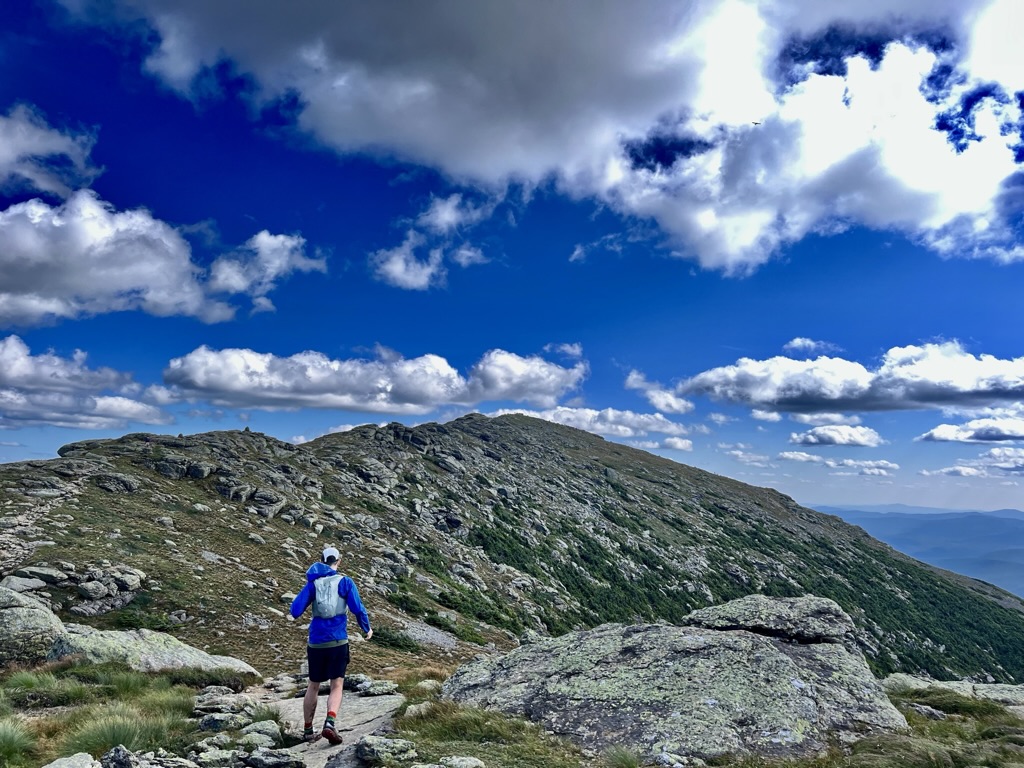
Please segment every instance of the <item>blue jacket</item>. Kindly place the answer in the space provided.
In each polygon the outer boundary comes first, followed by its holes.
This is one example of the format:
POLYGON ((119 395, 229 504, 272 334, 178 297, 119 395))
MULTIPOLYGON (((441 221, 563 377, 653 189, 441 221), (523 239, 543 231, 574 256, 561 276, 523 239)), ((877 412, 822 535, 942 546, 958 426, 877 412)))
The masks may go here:
MULTIPOLYGON (((347 639, 347 611, 330 618, 313 617, 309 629, 309 645, 315 645, 347 639)), ((311 604, 315 596, 315 580, 324 577, 336 575, 336 571, 324 563, 316 562, 306 571, 307 583, 291 603, 290 612, 293 618, 299 618, 311 604)), ((360 598, 356 585, 350 577, 344 576, 339 583, 339 594, 345 601, 349 610, 355 615, 363 632, 369 632, 370 624, 367 612, 360 598)))

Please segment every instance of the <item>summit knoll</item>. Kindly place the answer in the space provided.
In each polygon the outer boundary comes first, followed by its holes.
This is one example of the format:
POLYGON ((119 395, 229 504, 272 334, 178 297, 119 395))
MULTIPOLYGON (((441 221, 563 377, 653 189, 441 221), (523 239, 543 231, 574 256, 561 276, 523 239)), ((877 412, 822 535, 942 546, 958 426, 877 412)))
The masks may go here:
POLYGON ((493 418, 473 414, 445 424, 365 426, 296 446, 253 432, 228 431, 178 437, 142 434, 65 445, 56 459, 0 465, 0 575, 3 585, 46 601, 63 619, 104 628, 163 629, 198 647, 243 659, 266 673, 294 668, 303 655, 305 633, 284 615, 306 567, 328 542, 341 550, 344 570, 356 579, 374 622, 376 638, 356 655, 370 671, 410 658, 456 664, 488 645, 509 648, 526 629, 553 636, 606 623, 681 622, 690 611, 755 593, 784 598, 810 594, 833 599, 854 619, 853 639, 876 674, 925 672, 938 679, 970 677, 1008 682, 1024 681, 1024 601, 991 585, 927 566, 895 551, 839 518, 807 509, 774 490, 751 486, 604 440, 586 432, 518 415, 493 418))

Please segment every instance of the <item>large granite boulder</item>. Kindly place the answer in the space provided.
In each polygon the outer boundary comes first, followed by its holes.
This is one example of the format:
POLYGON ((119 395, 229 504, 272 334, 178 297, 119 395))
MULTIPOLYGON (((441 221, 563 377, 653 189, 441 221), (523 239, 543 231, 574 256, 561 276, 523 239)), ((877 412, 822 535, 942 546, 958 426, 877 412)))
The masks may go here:
POLYGON ((833 602, 813 597, 781 600, 759 597, 719 607, 716 613, 695 612, 690 621, 724 626, 608 625, 527 644, 503 656, 484 657, 461 667, 445 684, 442 695, 458 702, 526 717, 596 753, 620 744, 655 758, 665 753, 707 759, 730 753, 753 753, 776 757, 807 756, 823 750, 835 741, 849 742, 871 733, 906 729, 906 720, 891 704, 860 653, 840 643, 851 620, 833 602), (825 615, 837 617, 831 630, 821 624, 825 615), (752 609, 754 618, 749 629, 740 626, 752 609))
POLYGON ((62 622, 44 605, 11 589, 0 587, 0 668, 14 664, 30 665, 45 661, 52 645, 65 631, 62 622))
POLYGON ((188 667, 202 669, 229 668, 238 672, 260 675, 254 668, 242 661, 233 657, 210 654, 186 644, 169 634, 142 629, 119 631, 102 631, 87 626, 69 623, 65 625, 66 632, 54 640, 48 659, 55 660, 80 653, 93 663, 113 661, 122 662, 139 671, 151 672, 188 667))

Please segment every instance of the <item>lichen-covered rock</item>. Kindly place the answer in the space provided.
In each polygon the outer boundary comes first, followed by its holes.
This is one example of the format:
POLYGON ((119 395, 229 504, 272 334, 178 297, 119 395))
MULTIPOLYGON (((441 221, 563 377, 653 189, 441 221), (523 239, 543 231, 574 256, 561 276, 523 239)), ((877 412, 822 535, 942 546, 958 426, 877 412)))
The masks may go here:
POLYGON ((239 730, 252 723, 252 719, 245 714, 237 713, 213 713, 203 716, 200 720, 198 726, 200 731, 232 731, 239 730))
POLYGON ((363 737, 355 744, 356 758, 372 764, 386 763, 392 761, 414 760, 417 756, 414 742, 402 739, 392 739, 370 735, 363 737))
POLYGON ((392 681, 381 680, 372 682, 365 688, 360 688, 361 695, 366 696, 373 696, 392 695, 398 693, 398 684, 392 681))
POLYGON ((259 748, 252 752, 244 761, 249 768, 304 768, 305 762, 301 756, 287 750, 276 750, 265 748, 259 748))
POLYGON ((239 672, 260 675, 255 669, 243 661, 228 656, 212 655, 184 643, 169 634, 142 629, 137 630, 109 631, 97 630, 84 625, 66 624, 64 633, 55 640, 49 654, 51 661, 80 653, 93 663, 116 661, 122 662, 139 671, 151 672, 188 667, 204 669, 227 668, 239 672))
POLYGON ((39 602, 12 590, 0 587, 0 668, 14 664, 32 665, 46 660, 48 653, 56 640, 65 635, 65 628, 61 621, 47 608, 39 602))
POLYGON ((101 768, 101 763, 93 758, 90 754, 82 752, 72 755, 68 757, 60 758, 45 765, 43 768, 101 768))
POLYGON ((198 754, 195 759, 196 764, 201 768, 243 768, 244 764, 241 752, 235 750, 215 749, 198 754))
POLYGON ((196 698, 194 709, 194 716, 217 713, 240 713, 255 706, 256 701, 253 697, 243 694, 236 694, 232 693, 213 695, 201 695, 196 698))
MULTIPOLYGON (((755 627, 770 632, 667 625, 606 625, 523 646, 504 656, 483 658, 463 666, 443 687, 446 699, 527 717, 597 753, 618 744, 634 748, 653 758, 663 753, 706 759, 729 753, 754 753, 777 757, 794 757, 815 754, 837 738, 849 742, 867 734, 907 728, 905 719, 890 703, 861 655, 838 642, 795 642, 778 634, 777 623, 758 611, 755 627)), ((816 630, 802 636, 825 636, 816 630)))
POLYGON ((272 748, 276 745, 273 739, 261 733, 251 733, 240 736, 236 741, 237 746, 247 751, 252 751, 258 748, 272 748))
POLYGON ((478 758, 465 756, 448 756, 440 758, 440 764, 445 768, 486 768, 485 763, 478 758))
POLYGON ((242 729, 242 734, 247 735, 254 734, 258 734, 270 739, 272 743, 270 746, 276 745, 281 743, 283 739, 282 731, 280 726, 276 721, 270 720, 264 720, 250 724, 242 729))
POLYGON ((744 629, 761 634, 808 643, 835 642, 852 642, 855 626, 849 615, 833 600, 811 596, 792 598, 772 598, 757 593, 721 604, 693 611, 681 621, 682 625, 718 629, 744 629))

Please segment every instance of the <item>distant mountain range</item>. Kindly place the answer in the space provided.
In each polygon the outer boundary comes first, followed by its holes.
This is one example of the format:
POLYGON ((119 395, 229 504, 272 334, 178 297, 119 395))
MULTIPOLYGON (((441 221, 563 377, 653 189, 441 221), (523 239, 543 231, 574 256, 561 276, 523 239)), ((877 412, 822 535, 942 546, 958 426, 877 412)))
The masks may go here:
POLYGON ((994 584, 1018 595, 1024 596, 1024 511, 1013 509, 987 511, 973 510, 956 510, 892 504, 888 505, 867 505, 857 508, 822 505, 815 507, 818 511, 835 515, 859 527, 898 550, 924 562, 994 584))

